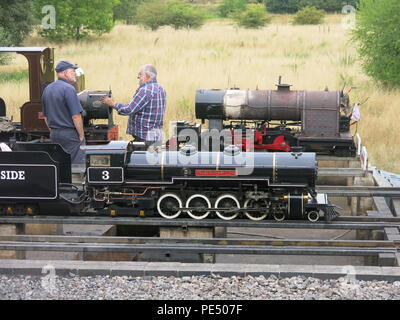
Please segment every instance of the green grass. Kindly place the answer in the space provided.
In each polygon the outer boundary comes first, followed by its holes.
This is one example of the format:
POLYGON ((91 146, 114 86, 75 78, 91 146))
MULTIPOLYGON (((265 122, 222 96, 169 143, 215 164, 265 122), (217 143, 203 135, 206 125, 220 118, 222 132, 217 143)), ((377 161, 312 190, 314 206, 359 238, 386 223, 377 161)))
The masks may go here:
POLYGON ((19 71, 3 73, 0 73, 0 83, 9 82, 18 82, 27 81, 28 79, 28 71, 26 70, 21 70, 19 71))

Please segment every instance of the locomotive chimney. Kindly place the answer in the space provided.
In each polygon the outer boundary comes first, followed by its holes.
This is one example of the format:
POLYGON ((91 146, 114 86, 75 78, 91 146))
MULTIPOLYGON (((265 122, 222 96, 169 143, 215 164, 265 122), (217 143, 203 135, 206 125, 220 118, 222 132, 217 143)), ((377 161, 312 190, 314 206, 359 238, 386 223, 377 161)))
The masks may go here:
POLYGON ((279 84, 276 84, 278 92, 279 91, 290 91, 290 89, 291 85, 289 84, 282 84, 281 81, 282 76, 279 76, 278 83, 279 84))
POLYGON ((284 91, 286 92, 290 91, 290 89, 291 85, 289 84, 277 84, 276 87, 277 85, 277 90, 279 91, 283 91, 282 92, 284 91))

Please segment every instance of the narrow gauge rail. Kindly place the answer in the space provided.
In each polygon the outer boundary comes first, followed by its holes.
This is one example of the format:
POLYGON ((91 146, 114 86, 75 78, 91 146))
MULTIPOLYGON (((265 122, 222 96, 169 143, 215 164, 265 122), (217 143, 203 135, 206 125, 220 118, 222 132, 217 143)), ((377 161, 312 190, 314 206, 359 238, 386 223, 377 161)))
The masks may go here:
POLYGON ((100 225, 124 225, 147 226, 182 227, 238 227, 261 228, 322 229, 353 229, 357 230, 376 229, 382 229, 388 227, 400 227, 400 217, 394 217, 389 219, 389 221, 381 221, 366 217, 366 218, 374 221, 363 222, 359 217, 349 217, 355 218, 352 222, 342 218, 329 222, 316 222, 312 223, 304 221, 297 221, 297 220, 278 222, 271 220, 253 221, 245 219, 239 219, 231 221, 227 221, 218 219, 205 219, 201 220, 189 219, 180 219, 148 218, 124 217, 94 216, 4 216, 0 216, 0 224, 16 224, 20 223, 39 224, 77 224, 100 225))
POLYGON ((81 252, 170 252, 186 252, 204 254, 255 254, 316 255, 339 256, 377 256, 383 253, 396 254, 399 249, 399 244, 391 241, 361 241, 351 240, 347 241, 339 240, 272 240, 246 239, 219 239, 155 238, 113 238, 104 239, 86 237, 28 236, 4 236, 0 239, 12 239, 21 241, 0 241, 0 250, 56 251, 81 252))
POLYGON ((400 242, 388 240, 350 240, 302 239, 271 239, 259 238, 255 235, 250 238, 173 238, 145 237, 99 236, 91 236, 81 235, 77 236, 51 235, 0 235, 0 244, 6 242, 29 242, 66 243, 95 243, 99 244, 103 243, 110 244, 148 244, 152 243, 173 244, 198 244, 223 245, 272 246, 303 246, 340 247, 354 247, 365 248, 369 247, 373 248, 388 247, 392 248, 396 246, 400 246, 400 242))
POLYGON ((316 193, 324 193, 336 197, 371 197, 375 196, 388 197, 400 197, 400 188, 390 187, 366 186, 330 186, 328 185, 324 186, 320 185, 316 187, 316 193))

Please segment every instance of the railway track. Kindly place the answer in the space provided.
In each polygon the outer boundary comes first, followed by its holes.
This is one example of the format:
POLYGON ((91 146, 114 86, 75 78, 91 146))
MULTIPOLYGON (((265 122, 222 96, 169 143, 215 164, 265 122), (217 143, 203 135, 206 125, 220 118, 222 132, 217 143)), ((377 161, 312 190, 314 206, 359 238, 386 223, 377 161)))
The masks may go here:
POLYGON ((61 224, 111 225, 157 226, 172 227, 237 227, 260 228, 321 229, 355 229, 359 230, 366 229, 382 229, 388 227, 400 227, 400 217, 386 218, 387 221, 376 221, 380 219, 366 217, 365 221, 356 217, 348 217, 353 219, 339 218, 336 220, 328 222, 321 221, 312 223, 307 221, 287 221, 279 222, 272 220, 253 221, 245 219, 237 219, 232 221, 228 221, 217 219, 205 219, 201 220, 189 219, 180 219, 148 218, 124 217, 94 216, 77 216, 75 217, 69 216, 0 216, 0 224, 61 224))
MULTIPOLYGON (((86 236, 50 236, 16 235, 10 236, 0 235, 0 250, 29 251, 58 251, 92 253, 96 252, 163 253, 234 254, 281 255, 309 255, 378 257, 382 254, 387 254, 398 257, 400 253, 400 240, 320 240, 298 239, 268 239, 255 235, 251 238, 174 238, 152 237, 108 237, 86 236)), ((271 220, 253 221, 245 219, 239 219, 228 221, 217 219, 210 219, 196 220, 187 218, 181 219, 167 219, 155 217, 126 217, 94 214, 82 216, 0 216, 0 224, 66 224, 89 225, 123 225, 171 227, 186 229, 190 227, 262 228, 303 229, 309 229, 368 230, 381 230, 385 232, 387 228, 400 228, 400 217, 388 216, 341 216, 330 222, 319 221, 314 223, 306 221, 294 221, 288 220, 281 222, 271 220)), ((317 191, 333 196, 363 197, 368 196, 400 196, 400 188, 373 187, 359 186, 318 186, 317 191)))
POLYGON ((330 196, 337 197, 371 197, 375 196, 382 197, 400 197, 400 188, 389 187, 367 186, 331 186, 328 185, 324 186, 316 186, 316 193, 325 193, 330 196))
POLYGON ((351 256, 377 256, 382 253, 396 254, 400 248, 400 244, 394 241, 350 240, 272 240, 248 238, 216 238, 210 239, 206 238, 161 238, 129 237, 51 236, 39 236, 18 235, 14 236, 0 236, 0 250, 47 251, 90 252, 163 252, 210 254, 263 254, 306 255, 351 256))

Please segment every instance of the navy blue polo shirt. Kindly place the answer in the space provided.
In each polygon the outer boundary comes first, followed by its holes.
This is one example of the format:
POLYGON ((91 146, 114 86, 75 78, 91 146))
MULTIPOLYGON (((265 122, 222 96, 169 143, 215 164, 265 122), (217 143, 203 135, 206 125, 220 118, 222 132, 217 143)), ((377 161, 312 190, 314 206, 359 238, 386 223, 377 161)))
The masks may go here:
POLYGON ((53 82, 46 87, 43 93, 42 98, 43 113, 47 120, 48 126, 53 129, 68 128, 75 128, 72 118, 72 116, 83 112, 83 110, 78 98, 75 88, 66 81, 62 79, 58 79, 57 81, 53 82))

